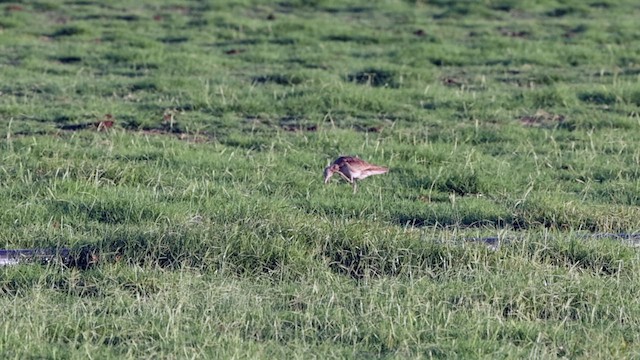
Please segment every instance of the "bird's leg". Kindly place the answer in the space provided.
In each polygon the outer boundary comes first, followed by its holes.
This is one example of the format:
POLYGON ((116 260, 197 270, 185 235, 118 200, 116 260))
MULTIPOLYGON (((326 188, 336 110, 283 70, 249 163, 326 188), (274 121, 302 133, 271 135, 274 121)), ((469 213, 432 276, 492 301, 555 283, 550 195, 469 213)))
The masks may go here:
POLYGON ((352 179, 346 175, 341 171, 338 171, 338 172, 342 178, 346 181, 350 183, 352 183, 352 179))
POLYGON ((352 183, 353 185, 353 193, 355 194, 357 190, 357 183, 355 179, 354 178, 352 183))
POLYGON ((350 167, 347 165, 340 167, 339 172, 340 174, 347 182, 352 183, 353 181, 353 175, 352 175, 350 167))

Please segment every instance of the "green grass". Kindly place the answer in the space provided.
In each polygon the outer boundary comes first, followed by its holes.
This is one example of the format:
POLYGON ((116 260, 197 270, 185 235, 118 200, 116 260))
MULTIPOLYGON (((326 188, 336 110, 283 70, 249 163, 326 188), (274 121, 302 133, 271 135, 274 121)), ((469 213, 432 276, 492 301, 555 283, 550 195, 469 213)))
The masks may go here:
POLYGON ((346 2, 329 0, 272 2, 120 1, 46 1, 0 2, 0 233, 0 248, 66 247, 98 253, 100 262, 86 269, 56 262, 0 268, 0 352, 8 358, 557 358, 631 358, 640 356, 639 260, 634 240, 601 235, 640 232, 640 50, 639 7, 634 1, 412 1, 346 2), (322 184, 321 170, 340 154, 354 154, 392 170, 360 182, 356 195, 344 181, 322 184), (475 239, 499 237, 499 247, 492 248, 475 239), (113 128, 97 127, 113 119, 113 128))

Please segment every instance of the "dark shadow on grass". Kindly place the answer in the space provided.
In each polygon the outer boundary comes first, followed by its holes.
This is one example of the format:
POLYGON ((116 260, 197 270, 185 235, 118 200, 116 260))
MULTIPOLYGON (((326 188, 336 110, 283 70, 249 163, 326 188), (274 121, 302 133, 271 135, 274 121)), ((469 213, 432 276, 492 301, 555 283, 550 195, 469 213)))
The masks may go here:
MULTIPOLYGON (((640 68, 630 67, 626 67, 619 71, 600 71, 593 73, 592 72, 592 76, 621 76, 619 75, 626 76, 635 76, 640 75, 640 68)), ((626 66, 627 62, 622 62, 625 64, 622 66, 626 66)))
MULTIPOLYGON (((336 249, 325 249, 325 256, 328 256, 331 260, 329 267, 335 272, 342 275, 346 275, 355 279, 361 279, 367 275, 379 275, 382 273, 389 273, 391 269, 385 270, 385 264, 381 267, 372 266, 373 257, 369 257, 368 255, 370 251, 367 246, 359 247, 336 249)), ((389 275, 394 275, 392 270, 389 275)))
POLYGON ((103 240, 101 246, 109 256, 109 260, 113 262, 123 261, 128 264, 133 265, 152 265, 162 267, 180 267, 180 262, 186 260, 183 256, 185 250, 179 244, 174 237, 156 233, 152 234, 134 230, 129 230, 106 235, 103 240))
POLYGON ((593 2, 588 5, 593 8, 598 8, 607 9, 612 7, 612 4, 608 2, 600 1, 596 1, 598 2, 593 2))
POLYGON ((268 144, 266 140, 250 137, 243 137, 241 138, 237 137, 235 138, 231 138, 221 139, 220 143, 227 146, 250 150, 258 151, 262 151, 268 148, 268 144))
POLYGON ((129 22, 138 21, 142 18, 140 16, 132 14, 128 14, 126 15, 117 15, 113 17, 115 19, 129 22))
POLYGON ((289 75, 281 74, 268 74, 266 75, 261 75, 253 77, 251 80, 253 84, 261 84, 272 83, 280 85, 288 86, 301 84, 305 80, 302 76, 294 74, 289 75))
POLYGON ((543 127, 552 128, 557 127, 565 122, 565 116, 560 114, 556 114, 548 112, 540 108, 537 112, 532 115, 524 115, 518 118, 520 122, 523 126, 536 127, 543 127))
POLYGON ((584 15, 584 11, 574 7, 561 7, 553 9, 547 12, 546 13, 547 16, 552 17, 563 17, 571 15, 584 15))
POLYGON ((203 243, 202 233, 183 227, 176 227, 162 228, 152 231, 142 229, 135 227, 125 227, 106 234, 99 245, 108 261, 115 262, 122 262, 133 265, 155 266, 172 269, 188 267, 193 268, 209 269, 217 271, 223 268, 226 271, 245 276, 253 276, 277 272, 290 255, 287 249, 274 247, 266 249, 267 245, 258 248, 249 246, 244 242, 229 238, 221 239, 206 239, 203 243), (224 246, 224 253, 221 252, 220 246, 224 246))
POLYGON ((195 17, 191 19, 190 19, 187 24, 187 28, 205 28, 209 26, 210 26, 210 22, 208 19, 200 17, 195 17))
POLYGON ((372 133, 378 133, 382 132, 385 127, 385 124, 378 124, 369 126, 357 124, 353 126, 353 129, 359 132, 372 133))
MULTIPOLYGON (((467 267, 473 261, 473 255, 462 247, 440 243, 434 240, 426 243, 413 243, 399 244, 388 242, 373 244, 359 244, 345 240, 336 239, 327 244, 323 250, 324 260, 329 260, 328 267, 337 274, 347 276, 356 280, 389 276, 404 276, 415 272, 426 273, 435 277, 451 269, 467 267)), ((487 253, 491 252, 487 249, 487 253)))
POLYGON ((407 185, 413 188, 432 189, 447 194, 454 194, 458 196, 463 196, 479 194, 485 192, 485 186, 481 177, 475 174, 459 171, 461 172, 452 172, 446 176, 434 178, 428 177, 415 177, 407 180, 407 185))
POLYGON ((280 45, 295 45, 298 41, 298 40, 294 38, 283 37, 280 37, 276 38, 270 39, 267 41, 271 44, 280 45))
POLYGON ((578 98, 583 102, 588 103, 600 105, 612 105, 616 103, 616 97, 614 94, 597 91, 593 91, 589 92, 583 92, 578 94, 578 98))
POLYGON ((62 56, 55 59, 61 63, 66 64, 73 64, 78 63, 82 61, 82 58, 78 56, 62 56))
POLYGON ((155 82, 151 80, 143 80, 133 84, 130 88, 132 92, 144 91, 153 92, 158 91, 159 88, 155 82))
MULTIPOLYGON (((457 59, 449 58, 435 57, 434 57, 426 59, 431 63, 436 66, 442 67, 447 66, 461 66, 470 65, 473 61, 472 59, 466 60, 457 59)), ((506 61, 510 62, 510 59, 506 61)))
POLYGON ((67 123, 70 122, 77 120, 77 118, 64 114, 55 116, 51 119, 54 123, 61 124, 67 123))
POLYGON ((373 8, 369 7, 361 6, 347 6, 345 7, 327 7, 323 9, 325 11, 331 13, 347 13, 360 14, 373 11, 373 8))
POLYGON ((391 218, 395 223, 402 226, 419 227, 428 227, 447 228, 456 226, 460 227, 475 228, 482 228, 486 227, 499 228, 503 228, 512 223, 511 219, 494 215, 470 214, 455 214, 451 213, 445 214, 419 214, 397 213, 391 218))
POLYGON ((493 10, 505 12, 509 12, 514 9, 514 4, 509 3, 505 2, 501 2, 503 3, 499 3, 491 5, 490 8, 493 10))
POLYGON ((72 0, 70 1, 64 2, 70 5, 93 6, 97 6, 104 9, 114 9, 113 7, 107 4, 106 5, 104 1, 95 0, 97 1, 85 0, 72 0))
POLYGON ((177 44, 184 43, 189 41, 189 37, 179 36, 167 36, 169 37, 164 37, 159 39, 159 41, 165 44, 177 44))
POLYGON ((65 26, 60 28, 53 33, 52 32, 51 37, 55 38, 66 37, 85 34, 87 32, 86 29, 78 26, 65 26))
POLYGON ((307 121, 303 118, 295 116, 286 116, 280 119, 280 126, 283 130, 291 132, 300 132, 298 131, 312 132, 317 131, 318 128, 316 124, 312 124, 307 121))
POLYGON ((602 225, 598 223, 597 217, 587 217, 580 214, 573 214, 562 209, 555 208, 542 204, 532 202, 517 208, 511 216, 511 225, 514 229, 521 230, 545 228, 564 231, 564 230, 577 229, 593 232, 598 231, 602 225))
POLYGON ((217 42, 212 44, 213 46, 218 47, 237 46, 241 46, 256 45, 264 42, 264 40, 256 38, 252 38, 254 39, 248 39, 230 40, 217 42))
POLYGON ((291 58, 287 60, 287 62, 296 66, 300 66, 311 69, 321 69, 325 70, 329 69, 329 66, 322 64, 315 63, 311 61, 305 59, 299 58, 291 58))
POLYGON ((104 120, 100 121, 88 122, 83 123, 73 124, 62 124, 57 127, 61 130, 71 131, 75 131, 93 129, 93 130, 104 131, 108 129, 112 128, 115 123, 115 120, 104 120))
POLYGON ((108 20, 119 20, 129 22, 139 21, 141 18, 140 16, 132 14, 122 15, 113 15, 93 14, 92 14, 84 16, 78 18, 80 19, 87 20, 99 20, 103 19, 108 20))
POLYGON ((369 68, 347 75, 347 81, 354 82, 358 84, 371 86, 376 87, 386 87, 397 88, 399 85, 397 81, 395 72, 387 70, 373 68, 369 68))
POLYGON ((379 39, 374 37, 357 35, 349 34, 342 34, 338 35, 331 35, 324 38, 324 40, 328 41, 343 42, 353 42, 359 44, 377 44, 381 41, 379 39))
MULTIPOLYGON (((96 200, 88 202, 59 201, 53 200, 47 203, 47 207, 51 213, 57 213, 74 218, 79 218, 106 224, 134 224, 147 221, 153 221, 159 217, 160 213, 148 206, 121 199, 114 199, 112 200, 96 200)), ((121 180, 118 177, 122 174, 112 173, 105 173, 100 176, 100 180, 116 184, 121 180)))
POLYGON ((119 125, 124 129, 128 131, 135 131, 150 135, 178 135, 178 138, 182 140, 196 140, 199 142, 209 138, 210 135, 206 132, 197 131, 199 132, 190 131, 182 122, 174 121, 164 121, 160 123, 153 122, 155 123, 146 122, 136 117, 125 115, 121 115, 119 118, 119 125))
POLYGON ((622 246, 617 246, 605 252, 599 251, 586 241, 582 239, 574 239, 570 241, 557 241, 543 247, 534 244, 529 246, 531 257, 540 262, 547 262, 557 266, 572 268, 577 268, 592 272, 599 275, 612 276, 619 274, 626 267, 622 266, 624 262, 630 262, 635 256, 635 252, 633 248, 622 246))

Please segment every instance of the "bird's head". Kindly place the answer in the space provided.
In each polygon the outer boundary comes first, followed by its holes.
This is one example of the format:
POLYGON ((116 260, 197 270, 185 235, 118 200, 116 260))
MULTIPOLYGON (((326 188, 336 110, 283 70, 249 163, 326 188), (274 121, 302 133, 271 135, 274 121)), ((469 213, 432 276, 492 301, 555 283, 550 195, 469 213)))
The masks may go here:
POLYGON ((339 166, 335 164, 329 166, 324 169, 324 183, 327 184, 334 173, 339 170, 339 166))

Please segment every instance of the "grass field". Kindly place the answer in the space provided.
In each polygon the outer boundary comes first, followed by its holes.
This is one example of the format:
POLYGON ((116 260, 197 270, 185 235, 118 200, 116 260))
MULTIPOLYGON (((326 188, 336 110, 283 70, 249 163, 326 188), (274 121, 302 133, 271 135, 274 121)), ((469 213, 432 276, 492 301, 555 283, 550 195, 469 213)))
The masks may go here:
POLYGON ((0 247, 8 249, 69 247, 78 252, 87 248, 100 259, 90 267, 34 263, 0 268, 0 351, 4 358, 500 358, 640 358, 640 258, 634 240, 613 235, 640 233, 640 5, 632 0, 364 1, 300 0, 280 1, 59 1, 0 2, 0 247), (360 182, 356 195, 343 180, 322 184, 322 169, 340 154, 353 154, 392 170, 360 182), (497 246, 486 246, 485 238, 498 238, 497 246))

